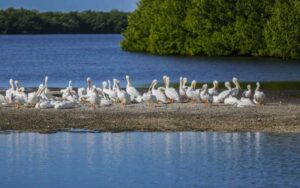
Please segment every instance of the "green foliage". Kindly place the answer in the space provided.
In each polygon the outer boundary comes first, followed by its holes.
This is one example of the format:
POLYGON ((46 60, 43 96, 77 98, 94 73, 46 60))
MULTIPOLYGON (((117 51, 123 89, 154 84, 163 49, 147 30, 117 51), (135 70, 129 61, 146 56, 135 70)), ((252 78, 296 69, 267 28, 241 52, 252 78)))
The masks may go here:
POLYGON ((246 56, 272 56, 284 58, 299 59, 300 53, 300 4, 299 0, 196 0, 141 0, 137 8, 130 16, 128 22, 128 26, 124 33, 124 39, 121 44, 123 49, 131 51, 140 51, 163 55, 176 54, 188 55, 229 56, 241 55, 246 56))
POLYGON ((84 33, 121 33, 127 25, 127 19, 128 13, 122 12, 115 10, 108 12, 97 12, 93 11, 75 12, 64 13, 60 12, 43 12, 33 11, 22 9, 18 9, 10 8, 5 10, 0 10, 0 34, 57 34, 61 33, 64 34, 73 33, 77 34, 84 33))

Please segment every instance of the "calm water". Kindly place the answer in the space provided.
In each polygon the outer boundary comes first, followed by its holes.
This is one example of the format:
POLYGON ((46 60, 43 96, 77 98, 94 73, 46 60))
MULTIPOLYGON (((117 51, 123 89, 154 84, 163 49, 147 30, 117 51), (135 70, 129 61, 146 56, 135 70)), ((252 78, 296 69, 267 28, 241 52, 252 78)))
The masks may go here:
POLYGON ((0 134, 0 187, 79 187, 205 187, 209 186, 230 187, 300 187, 300 134, 231 133, 187 133, 122 133, 118 134, 106 133, 59 133, 50 135, 31 133, 22 133, 0 134))
POLYGON ((277 81, 300 80, 300 63, 295 63, 295 61, 284 61, 276 59, 246 58, 227 58, 221 57, 217 58, 199 57, 186 57, 168 56, 162 57, 144 54, 130 53, 122 51, 119 46, 122 36, 120 35, 48 35, 26 36, 0 36, 0 87, 6 87, 9 78, 19 79, 24 86, 37 86, 42 80, 45 75, 50 76, 49 85, 53 87, 59 87, 66 86, 69 79, 73 80, 75 86, 81 86, 85 83, 86 77, 90 76, 98 85, 101 81, 114 78, 124 79, 125 74, 131 75, 135 85, 143 85, 150 82, 153 78, 160 79, 165 74, 170 75, 173 82, 177 80, 180 75, 186 75, 191 79, 195 79, 199 81, 209 81, 216 79, 223 81, 230 79, 235 75, 244 81, 277 81))

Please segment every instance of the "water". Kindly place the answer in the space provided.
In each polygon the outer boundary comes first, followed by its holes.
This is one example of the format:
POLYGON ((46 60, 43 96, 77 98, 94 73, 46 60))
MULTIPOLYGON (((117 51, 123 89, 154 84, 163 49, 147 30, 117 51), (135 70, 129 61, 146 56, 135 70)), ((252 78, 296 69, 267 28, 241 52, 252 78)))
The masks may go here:
POLYGON ((0 87, 7 87, 9 78, 19 79, 24 86, 38 86, 42 81, 45 75, 50 76, 49 85, 53 87, 62 87, 66 86, 69 79, 73 80, 74 86, 83 86, 87 77, 92 77, 97 85, 104 80, 111 79, 115 77, 124 81, 125 74, 131 74, 134 84, 140 86, 150 82, 154 79, 160 80, 165 73, 171 76, 171 82, 178 81, 179 76, 184 75, 199 81, 205 82, 214 80, 225 81, 230 79, 234 76, 238 76, 242 81, 277 81, 300 80, 300 64, 295 61, 285 61, 278 59, 234 57, 202 57, 156 56, 139 53, 131 53, 123 51, 119 48, 119 43, 122 39, 122 35, 18 35, 20 36, 12 35, 8 36, 0 36, 0 87))
POLYGON ((300 134, 233 133, 199 133, 193 132, 173 133, 71 133, 53 134, 22 133, 0 134, 0 187, 41 187, 45 188, 50 187, 122 187, 126 188, 137 187, 300 187, 300 134))

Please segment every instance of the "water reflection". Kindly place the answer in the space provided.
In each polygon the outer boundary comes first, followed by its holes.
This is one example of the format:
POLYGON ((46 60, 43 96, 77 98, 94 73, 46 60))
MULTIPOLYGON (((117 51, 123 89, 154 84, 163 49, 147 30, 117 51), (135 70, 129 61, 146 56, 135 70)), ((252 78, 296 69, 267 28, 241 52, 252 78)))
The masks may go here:
POLYGON ((0 135, 0 177, 4 177, 0 184, 5 187, 36 184, 45 187, 52 187, 57 183, 62 187, 110 186, 115 187, 157 187, 230 186, 284 186, 299 186, 300 170, 296 167, 300 166, 300 152, 299 148, 300 136, 296 134, 235 133, 179 132, 181 133, 103 133, 99 134, 89 133, 59 133, 50 135, 30 133, 15 133, 0 135), (286 178, 281 180, 281 176, 286 178))

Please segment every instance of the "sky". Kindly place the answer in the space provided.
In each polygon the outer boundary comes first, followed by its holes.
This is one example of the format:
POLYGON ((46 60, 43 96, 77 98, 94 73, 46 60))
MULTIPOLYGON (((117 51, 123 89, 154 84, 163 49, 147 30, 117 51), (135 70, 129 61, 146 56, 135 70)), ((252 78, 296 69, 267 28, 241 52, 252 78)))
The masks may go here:
POLYGON ((41 11, 75 11, 90 10, 105 11, 109 11, 113 9, 116 9, 124 11, 132 11, 136 8, 136 3, 140 0, 0 0, 0 9, 5 9, 9 7, 20 8, 33 9, 41 11))

